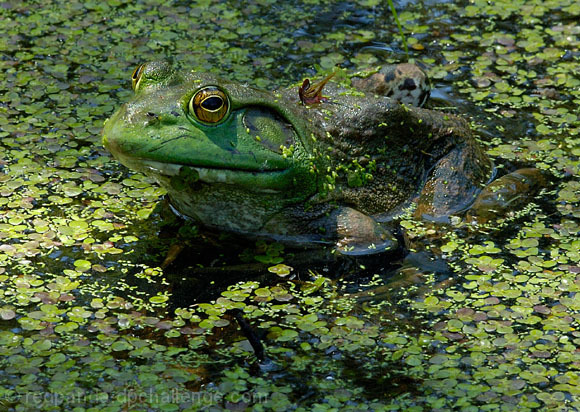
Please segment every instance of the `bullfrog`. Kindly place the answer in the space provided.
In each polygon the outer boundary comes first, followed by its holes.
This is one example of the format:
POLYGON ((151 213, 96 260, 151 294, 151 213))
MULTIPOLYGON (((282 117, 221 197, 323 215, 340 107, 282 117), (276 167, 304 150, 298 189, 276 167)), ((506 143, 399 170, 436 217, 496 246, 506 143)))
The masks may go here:
POLYGON ((379 69, 336 81, 325 79, 321 86, 304 82, 299 94, 296 87, 274 91, 261 90, 211 74, 176 68, 167 62, 151 62, 139 66, 132 74, 132 85, 135 95, 106 121, 102 136, 103 144, 123 165, 152 177, 166 189, 171 206, 176 214, 213 230, 233 232, 252 237, 265 237, 288 244, 331 245, 344 255, 364 255, 384 252, 398 247, 391 230, 395 217, 413 205, 416 217, 442 222, 469 207, 492 175, 492 164, 473 136, 466 121, 454 115, 419 107, 424 105, 429 93, 428 80, 423 70, 412 64, 387 65, 379 69))

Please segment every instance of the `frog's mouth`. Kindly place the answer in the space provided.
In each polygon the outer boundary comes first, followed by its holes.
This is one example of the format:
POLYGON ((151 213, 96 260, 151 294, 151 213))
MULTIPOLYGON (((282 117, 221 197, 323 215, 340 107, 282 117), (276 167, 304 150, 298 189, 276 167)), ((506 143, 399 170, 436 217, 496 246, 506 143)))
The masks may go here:
POLYGON ((165 163, 149 160, 141 160, 139 169, 145 174, 155 178, 165 187, 168 181, 173 188, 193 188, 197 183, 235 185, 239 187, 243 187, 249 191, 265 193, 277 193, 282 192, 291 172, 291 169, 267 170, 254 170, 234 169, 165 163))

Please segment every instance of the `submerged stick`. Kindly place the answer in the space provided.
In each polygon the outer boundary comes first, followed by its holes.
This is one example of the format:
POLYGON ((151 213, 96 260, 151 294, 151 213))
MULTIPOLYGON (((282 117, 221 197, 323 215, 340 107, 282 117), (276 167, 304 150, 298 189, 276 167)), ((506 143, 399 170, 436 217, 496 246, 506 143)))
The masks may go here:
POLYGON ((240 309, 230 309, 226 312, 231 314, 236 320, 243 334, 247 338, 251 345, 254 351, 256 356, 259 361, 263 361, 265 357, 264 354, 264 347, 260 340, 246 319, 244 318, 243 313, 240 309))

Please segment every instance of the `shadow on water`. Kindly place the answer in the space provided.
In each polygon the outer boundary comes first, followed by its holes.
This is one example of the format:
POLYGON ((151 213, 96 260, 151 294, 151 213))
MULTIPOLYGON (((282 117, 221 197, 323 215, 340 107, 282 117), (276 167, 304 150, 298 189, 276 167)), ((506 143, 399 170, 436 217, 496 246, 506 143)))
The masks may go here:
MULTIPOLYGON (((397 294, 411 286, 422 288, 426 274, 435 277, 436 284, 446 281, 452 273, 444 259, 425 250, 411 251, 403 245, 390 252, 364 256, 345 256, 337 253, 330 247, 291 247, 259 239, 252 239, 232 234, 217 233, 191 226, 172 214, 165 201, 160 204, 150 218, 159 229, 158 237, 141 245, 145 247, 137 253, 141 262, 151 267, 162 267, 168 285, 162 287, 172 295, 170 307, 174 309, 215 300, 229 287, 240 282, 257 282, 265 288, 289 281, 299 284, 320 275, 342 284, 342 293, 351 295, 361 302, 368 301, 393 300, 397 294), (281 264, 286 267, 289 274, 276 274, 275 268, 281 264)), ((160 284, 152 283, 135 276, 130 276, 126 282, 153 293, 159 292, 160 284)), ((399 230, 394 232, 400 246, 406 243, 403 233, 399 230)))

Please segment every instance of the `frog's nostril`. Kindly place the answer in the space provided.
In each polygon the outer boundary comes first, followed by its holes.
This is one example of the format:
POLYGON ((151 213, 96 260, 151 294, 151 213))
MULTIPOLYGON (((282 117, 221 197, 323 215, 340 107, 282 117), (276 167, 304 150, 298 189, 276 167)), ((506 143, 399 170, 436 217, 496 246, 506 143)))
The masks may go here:
POLYGON ((149 126, 156 125, 160 123, 160 116, 157 114, 153 112, 146 112, 145 115, 145 124, 149 126))

